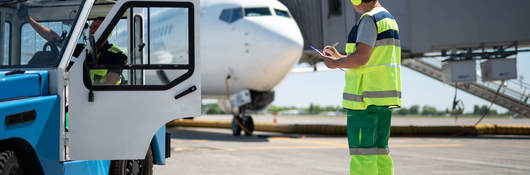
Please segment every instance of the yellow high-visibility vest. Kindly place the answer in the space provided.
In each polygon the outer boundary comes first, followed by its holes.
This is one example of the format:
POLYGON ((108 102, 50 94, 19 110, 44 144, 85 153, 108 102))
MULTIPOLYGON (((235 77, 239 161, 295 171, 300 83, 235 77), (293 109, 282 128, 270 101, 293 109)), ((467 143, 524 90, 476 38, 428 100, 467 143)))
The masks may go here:
MULTIPOLYGON (((96 85, 99 84, 103 84, 107 79, 108 70, 106 69, 90 69, 90 74, 91 82, 96 85)), ((113 45, 106 51, 116 54, 124 54, 119 47, 113 45)), ((121 79, 122 75, 120 75, 120 80, 117 81, 115 85, 120 85, 121 83, 121 79)), ((101 54, 102 54, 101 51, 98 55, 98 59, 101 54)))
MULTIPOLYGON (((352 110, 365 110, 369 105, 396 107, 401 106, 401 76, 400 72, 401 58, 401 50, 399 38, 399 29, 396 21, 392 15, 385 9, 381 7, 377 7, 362 15, 359 21, 368 16, 373 17, 377 28, 377 39, 369 60, 367 64, 355 69, 347 69, 345 78, 346 82, 343 95, 343 107, 352 110)), ((346 47, 346 53, 349 55, 355 52, 356 48, 356 43, 358 24, 351 30, 346 47)))

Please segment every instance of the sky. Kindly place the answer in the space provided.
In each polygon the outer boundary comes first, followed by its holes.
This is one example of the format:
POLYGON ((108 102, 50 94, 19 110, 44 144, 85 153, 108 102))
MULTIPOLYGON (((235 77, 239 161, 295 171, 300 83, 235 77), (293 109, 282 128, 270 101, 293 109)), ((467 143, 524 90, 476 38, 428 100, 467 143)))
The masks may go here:
MULTIPOLYGON (((290 106, 305 107, 312 103, 324 106, 340 106, 342 102, 342 96, 344 84, 344 72, 340 71, 335 71, 331 72, 290 73, 275 89, 276 95, 273 105, 280 106, 290 106)), ((402 102, 403 107, 409 107, 413 105, 418 105, 422 106, 427 105, 433 106, 440 110, 444 110, 447 108, 451 109, 455 89, 450 86, 414 71, 403 66, 402 71, 402 102)), ((530 83, 530 53, 520 53, 517 57, 517 69, 519 76, 525 77, 527 83, 530 83)), ((465 112, 473 112, 473 105, 488 105, 491 103, 481 99, 465 92, 459 90, 457 98, 463 100, 465 107, 465 112)), ((496 105, 492 107, 499 112, 506 112, 506 109, 496 105)))

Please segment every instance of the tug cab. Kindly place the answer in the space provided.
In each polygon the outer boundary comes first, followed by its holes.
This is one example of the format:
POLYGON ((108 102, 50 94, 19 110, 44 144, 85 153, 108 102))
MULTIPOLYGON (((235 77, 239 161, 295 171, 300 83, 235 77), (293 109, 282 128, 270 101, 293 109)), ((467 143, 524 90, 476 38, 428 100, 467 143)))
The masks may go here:
POLYGON ((169 138, 165 130, 165 124, 173 119, 198 116, 201 110, 198 31, 199 5, 198 0, 116 0, 45 0, 25 1, 9 0, 0 2, 0 158, 0 174, 152 174, 152 164, 164 165, 169 152, 169 138), (121 64, 101 64, 101 49, 104 44, 111 44, 128 58, 121 64), (113 84, 100 84, 90 75, 97 70, 119 70, 120 82, 113 84), (54 39, 46 38, 35 24, 43 26, 56 34, 54 39), (91 24, 97 18, 104 19, 94 33, 89 32, 91 24), (158 41, 161 37, 172 40, 171 47, 158 41), (36 23, 27 20, 29 15, 36 23))

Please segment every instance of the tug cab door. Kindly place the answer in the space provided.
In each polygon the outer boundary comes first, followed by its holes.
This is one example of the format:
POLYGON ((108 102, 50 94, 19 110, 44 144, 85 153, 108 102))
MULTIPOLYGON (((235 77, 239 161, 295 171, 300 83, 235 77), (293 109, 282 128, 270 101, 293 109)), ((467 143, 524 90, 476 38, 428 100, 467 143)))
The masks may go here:
MULTIPOLYGON (((87 46, 76 59, 72 66, 66 73, 69 77, 65 86, 67 90, 68 128, 64 134, 65 138, 63 148, 65 160, 104 160, 143 159, 155 132, 171 120, 200 115, 200 83, 198 30, 199 5, 197 0, 159 1, 119 1, 109 7, 108 3, 100 6, 94 4, 87 23, 108 12, 104 20, 94 34, 94 46, 98 52, 93 52, 90 48, 90 39, 86 40, 87 46), (119 75, 119 80, 110 84, 95 77, 95 73, 102 78, 111 73, 119 75), (125 59, 118 63, 112 59, 125 55, 125 59), (103 48, 115 55, 105 57, 103 48)), ((83 35, 89 35, 86 28, 83 35)))

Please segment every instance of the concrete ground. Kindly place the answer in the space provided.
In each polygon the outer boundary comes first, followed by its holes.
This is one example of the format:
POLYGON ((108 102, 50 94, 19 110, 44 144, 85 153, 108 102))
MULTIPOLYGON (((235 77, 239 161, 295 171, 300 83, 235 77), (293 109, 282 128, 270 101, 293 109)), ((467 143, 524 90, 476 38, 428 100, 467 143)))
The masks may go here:
MULTIPOLYGON (((168 128, 172 135, 172 157, 167 160, 167 166, 155 166, 154 173, 162 175, 183 174, 189 175, 198 174, 234 175, 271 174, 348 174, 349 162, 346 137, 341 137, 290 135, 275 133, 256 132, 254 136, 249 137, 245 136, 234 137, 229 129, 183 128, 168 128)), ((390 139, 391 155, 394 160, 396 175, 453 174, 478 174, 482 175, 493 174, 515 174, 526 175, 530 173, 530 137, 483 136, 481 137, 430 138, 412 138, 394 137, 390 139)), ((257 118, 258 122, 263 119, 257 118)))

